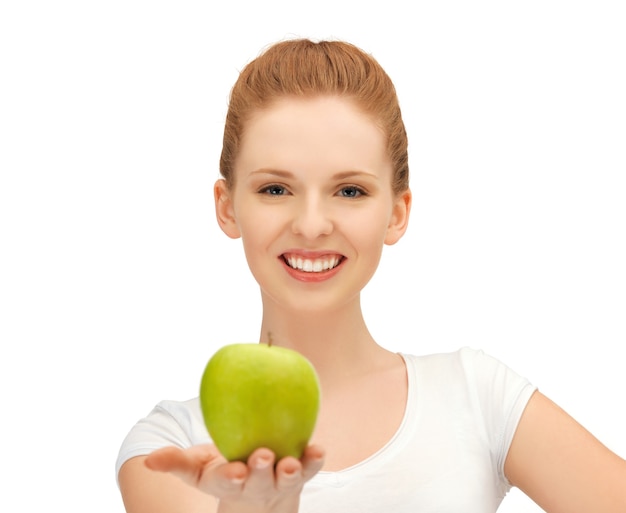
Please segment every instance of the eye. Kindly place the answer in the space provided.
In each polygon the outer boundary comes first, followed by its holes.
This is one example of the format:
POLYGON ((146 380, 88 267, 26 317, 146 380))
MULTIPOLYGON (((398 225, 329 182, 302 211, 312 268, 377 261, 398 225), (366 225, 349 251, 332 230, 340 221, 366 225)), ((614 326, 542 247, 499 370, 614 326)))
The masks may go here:
POLYGON ((288 193, 287 189, 283 186, 278 184, 270 184, 259 189, 259 193, 268 195, 273 196, 282 196, 288 193))
POLYGON ((347 198, 357 198, 366 195, 365 190, 359 187, 354 185, 349 185, 351 186, 346 186, 341 188, 338 193, 341 196, 347 198))

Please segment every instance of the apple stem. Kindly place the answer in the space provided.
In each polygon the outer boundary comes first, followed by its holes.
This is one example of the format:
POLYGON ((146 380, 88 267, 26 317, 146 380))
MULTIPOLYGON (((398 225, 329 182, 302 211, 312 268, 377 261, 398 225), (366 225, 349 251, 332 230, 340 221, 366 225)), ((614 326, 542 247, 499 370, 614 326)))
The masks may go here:
POLYGON ((267 342, 268 347, 271 347, 273 342, 271 331, 270 333, 269 330, 267 335, 268 337, 268 344, 267 342))

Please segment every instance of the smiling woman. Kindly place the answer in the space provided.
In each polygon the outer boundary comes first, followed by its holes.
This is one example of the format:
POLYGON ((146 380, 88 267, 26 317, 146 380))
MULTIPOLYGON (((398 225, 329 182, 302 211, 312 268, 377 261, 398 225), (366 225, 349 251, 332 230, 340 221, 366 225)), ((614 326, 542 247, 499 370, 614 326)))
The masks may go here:
POLYGON ((264 307, 276 301, 296 315, 301 314, 303 302, 310 307, 321 300, 320 307, 328 309, 330 297, 321 296, 319 287, 309 291, 291 283, 291 278, 308 283, 328 283, 328 293, 334 295, 337 309, 354 299, 372 276, 379 262, 383 243, 392 244, 398 240, 406 228, 410 201, 409 189, 396 196, 392 190, 392 167, 384 134, 373 121, 350 102, 334 96, 318 96, 311 98, 289 98, 273 102, 271 109, 265 109, 250 118, 240 145, 240 152, 235 164, 234 183, 231 187, 226 180, 218 182, 215 189, 218 220, 225 233, 232 237, 241 237, 250 269, 260 285, 264 307), (322 256, 339 264, 330 271, 311 273, 322 256), (338 293, 337 283, 328 281, 341 270, 342 295, 338 293), (295 266, 281 265, 286 274, 276 266, 295 261, 295 266))
POLYGON ((121 448, 117 466, 121 492, 128 512, 264 512, 281 513, 393 511, 397 513, 425 511, 480 513, 495 512, 508 491, 515 485, 551 513, 622 513, 626 508, 626 461, 613 454, 526 379, 482 351, 465 348, 449 353, 420 356, 394 352, 378 344, 368 329, 361 309, 361 292, 377 270, 383 247, 400 241, 408 226, 412 198, 408 183, 407 140, 395 91, 389 77, 371 57, 348 43, 295 40, 277 44, 245 67, 232 91, 221 162, 222 177, 214 186, 215 211, 220 228, 230 238, 241 238, 247 262, 263 298, 260 343, 272 332, 273 344, 297 350, 312 362, 319 377, 322 401, 311 444, 299 460, 289 456, 278 460, 266 446, 254 450, 246 462, 228 462, 216 449, 204 426, 197 398, 184 402, 163 401, 131 430, 121 448))

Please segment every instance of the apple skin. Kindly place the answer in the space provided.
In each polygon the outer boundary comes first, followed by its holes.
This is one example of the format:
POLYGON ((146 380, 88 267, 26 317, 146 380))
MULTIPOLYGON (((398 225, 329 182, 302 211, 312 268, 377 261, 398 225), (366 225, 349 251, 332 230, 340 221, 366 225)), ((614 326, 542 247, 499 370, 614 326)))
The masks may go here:
POLYGON ((224 457, 230 461, 246 461, 253 451, 262 447, 270 449, 275 453, 277 461, 286 456, 300 458, 313 433, 320 405, 320 389, 317 375, 312 363, 301 354, 291 349, 259 343, 240 343, 223 346, 208 361, 202 377, 200 389, 200 403, 205 423, 213 442, 224 457))

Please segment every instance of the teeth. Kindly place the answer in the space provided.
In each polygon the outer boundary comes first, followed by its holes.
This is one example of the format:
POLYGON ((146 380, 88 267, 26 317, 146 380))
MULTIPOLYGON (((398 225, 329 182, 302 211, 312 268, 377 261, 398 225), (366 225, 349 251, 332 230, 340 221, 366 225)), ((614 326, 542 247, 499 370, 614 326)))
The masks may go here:
POLYGON ((287 255, 285 258, 290 267, 306 272, 320 272, 331 269, 337 266, 340 260, 339 256, 328 257, 316 259, 303 259, 302 257, 298 257, 287 255))

